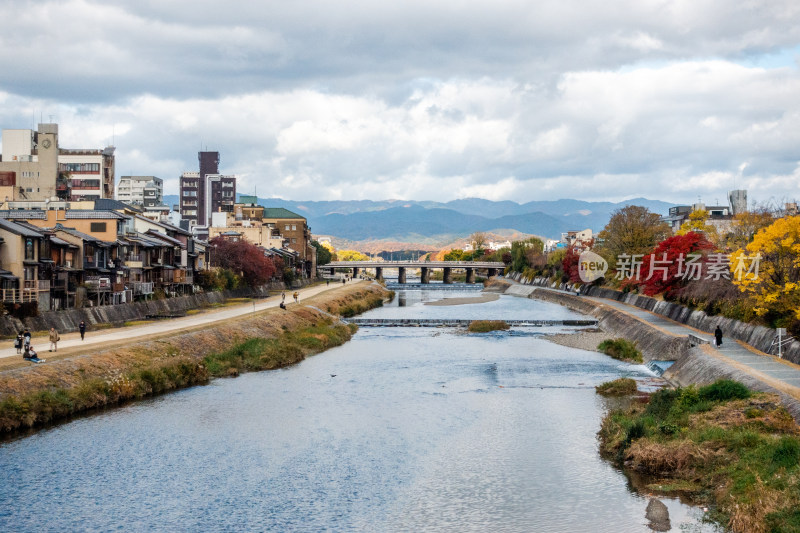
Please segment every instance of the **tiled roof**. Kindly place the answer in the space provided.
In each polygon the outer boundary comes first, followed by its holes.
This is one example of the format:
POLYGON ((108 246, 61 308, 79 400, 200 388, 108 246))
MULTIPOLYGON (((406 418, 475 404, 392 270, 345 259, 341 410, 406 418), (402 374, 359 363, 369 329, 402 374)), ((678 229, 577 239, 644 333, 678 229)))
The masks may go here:
POLYGON ((263 219, 301 219, 306 220, 305 217, 290 211, 284 208, 264 208, 263 219))
POLYGON ((0 210, 0 218, 9 219, 29 220, 32 219, 47 220, 46 212, 42 210, 0 210))
POLYGON ((141 208, 118 200, 110 199, 95 199, 95 210, 121 210, 126 209, 138 212, 142 212, 141 208))
POLYGON ((65 219, 129 219, 129 216, 113 211, 89 210, 69 210, 65 212, 65 219))
POLYGON ((13 233, 19 235, 26 237, 36 237, 40 238, 44 236, 36 231, 31 230, 24 226, 8 220, 0 219, 0 228, 13 233))

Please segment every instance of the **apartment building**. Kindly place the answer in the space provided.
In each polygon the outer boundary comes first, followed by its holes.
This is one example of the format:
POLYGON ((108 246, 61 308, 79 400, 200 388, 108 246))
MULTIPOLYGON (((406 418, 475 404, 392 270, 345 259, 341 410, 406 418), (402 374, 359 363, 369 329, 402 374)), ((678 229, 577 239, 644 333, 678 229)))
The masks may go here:
POLYGON ((23 201, 53 199, 78 201, 113 197, 115 180, 115 149, 112 145, 102 149, 67 149, 59 147, 58 124, 39 124, 36 131, 28 129, 4 129, 2 135, 3 144, 0 156, 0 192, 10 201, 23 201))
POLYGON ((191 226, 209 226, 211 222, 211 213, 218 212, 233 212, 236 195, 236 177, 232 175, 224 175, 219 173, 219 152, 198 152, 199 172, 184 172, 180 179, 180 202, 179 207, 181 215, 184 219, 189 220, 191 226))
POLYGON ((145 207, 150 207, 161 206, 163 203, 163 180, 154 176, 122 176, 117 186, 115 199, 130 204, 139 205, 145 207))

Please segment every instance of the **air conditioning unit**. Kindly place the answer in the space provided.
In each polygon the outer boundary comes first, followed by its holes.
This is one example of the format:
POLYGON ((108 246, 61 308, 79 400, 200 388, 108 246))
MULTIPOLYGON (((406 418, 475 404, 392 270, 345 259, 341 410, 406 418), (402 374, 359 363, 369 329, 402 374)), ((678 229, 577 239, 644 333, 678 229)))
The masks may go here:
POLYGON ((72 266, 72 261, 67 260, 66 262, 65 260, 65 265, 67 268, 71 268, 72 266))

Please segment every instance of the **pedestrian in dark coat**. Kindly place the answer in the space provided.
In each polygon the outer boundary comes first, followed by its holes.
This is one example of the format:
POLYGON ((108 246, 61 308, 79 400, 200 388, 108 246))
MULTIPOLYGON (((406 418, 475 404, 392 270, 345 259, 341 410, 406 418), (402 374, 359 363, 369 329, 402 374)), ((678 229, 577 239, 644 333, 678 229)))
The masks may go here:
POLYGON ((31 340, 31 335, 30 331, 26 328, 23 333, 23 341, 24 347, 26 347, 30 346, 31 340))
POLYGON ((15 340, 15 347, 17 351, 17 354, 21 354, 23 349, 24 343, 23 333, 20 331, 17 336, 15 340))
POLYGON ((721 328, 717 326, 714 334, 715 336, 715 343, 718 348, 722 345, 722 338, 723 334, 721 328))
POLYGON ((86 329, 86 325, 84 321, 82 320, 79 324, 79 330, 82 342, 84 339, 86 329))

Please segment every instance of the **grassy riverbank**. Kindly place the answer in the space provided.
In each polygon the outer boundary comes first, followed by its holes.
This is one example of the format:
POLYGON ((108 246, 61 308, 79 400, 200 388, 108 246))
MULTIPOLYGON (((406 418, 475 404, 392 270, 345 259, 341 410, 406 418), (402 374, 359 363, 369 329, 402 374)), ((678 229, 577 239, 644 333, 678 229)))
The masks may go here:
POLYGON ((662 493, 682 492, 711 507, 711 517, 736 532, 800 532, 800 429, 775 396, 752 392, 736 382, 719 381, 707 386, 661 390, 651 395, 647 403, 636 402, 629 409, 610 412, 604 420, 600 431, 601 451, 605 456, 622 462, 628 467, 653 478, 647 489, 662 493))
POLYGON ((285 310, 275 308, 244 318, 235 319, 157 339, 146 339, 98 353, 75 356, 45 364, 10 370, 0 373, 0 434, 47 424, 79 413, 207 382, 214 377, 235 376, 242 372, 272 369, 296 363, 309 356, 346 342, 356 330, 355 326, 341 324, 320 308, 333 313, 363 311, 381 305, 389 293, 376 284, 349 286, 321 294, 285 310))

